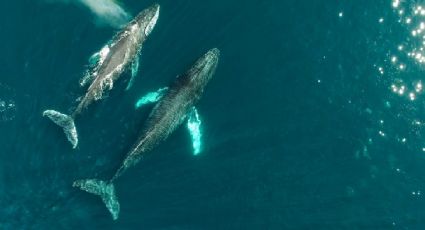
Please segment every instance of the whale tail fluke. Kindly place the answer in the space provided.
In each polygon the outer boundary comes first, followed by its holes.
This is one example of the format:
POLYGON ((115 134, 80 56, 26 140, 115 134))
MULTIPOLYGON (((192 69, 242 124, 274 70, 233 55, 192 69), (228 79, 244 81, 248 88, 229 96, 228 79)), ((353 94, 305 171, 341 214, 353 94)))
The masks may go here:
POLYGON ((72 144, 73 148, 76 148, 78 144, 78 137, 76 127, 74 121, 74 120, 71 116, 64 114, 61 113, 54 110, 47 110, 43 112, 43 116, 46 116, 56 124, 63 128, 65 134, 69 142, 72 144))
POLYGON ((116 196, 115 191, 114 185, 110 182, 106 182, 101 180, 95 179, 87 179, 85 180, 80 180, 74 181, 73 186, 73 187, 77 187, 84 191, 100 196, 102 200, 111 214, 113 219, 114 220, 118 219, 118 217, 120 209, 120 205, 116 196))

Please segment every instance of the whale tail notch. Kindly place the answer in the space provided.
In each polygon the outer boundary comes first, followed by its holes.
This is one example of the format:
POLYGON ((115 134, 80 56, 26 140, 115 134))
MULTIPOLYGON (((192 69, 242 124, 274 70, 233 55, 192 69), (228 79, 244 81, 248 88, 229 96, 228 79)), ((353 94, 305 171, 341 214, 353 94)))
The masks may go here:
POLYGON ((68 140, 72 145, 74 149, 77 147, 78 143, 78 136, 74 120, 71 116, 64 114, 61 113, 54 110, 47 110, 43 112, 43 116, 46 116, 56 124, 63 128, 65 134, 68 140))
POLYGON ((82 190, 92 194, 100 196, 102 200, 111 214, 113 219, 113 220, 117 220, 120 210, 120 205, 116 196, 115 191, 114 185, 110 182, 106 182, 101 180, 95 179, 86 179, 84 180, 80 180, 74 181, 73 186, 74 187, 80 188, 82 190))

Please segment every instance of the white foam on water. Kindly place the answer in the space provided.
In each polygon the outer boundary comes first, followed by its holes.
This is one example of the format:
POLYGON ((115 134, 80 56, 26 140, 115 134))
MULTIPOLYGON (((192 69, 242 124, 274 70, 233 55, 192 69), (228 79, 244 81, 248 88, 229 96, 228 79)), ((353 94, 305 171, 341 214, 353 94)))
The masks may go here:
POLYGON ((0 123, 10 121, 14 119, 16 115, 17 107, 15 103, 15 93, 13 89, 7 86, 0 83, 0 123))

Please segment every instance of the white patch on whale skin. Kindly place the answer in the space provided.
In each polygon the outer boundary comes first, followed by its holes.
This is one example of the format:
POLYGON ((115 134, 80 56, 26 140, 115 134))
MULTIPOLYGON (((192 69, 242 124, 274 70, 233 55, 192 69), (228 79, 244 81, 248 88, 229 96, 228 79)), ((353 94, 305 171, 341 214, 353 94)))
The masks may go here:
POLYGON ((154 27, 155 26, 159 16, 159 8, 158 8, 154 16, 146 27, 144 32, 147 37, 152 31, 154 27))
POLYGON ((107 90, 111 90, 113 87, 114 79, 114 75, 119 74, 122 72, 124 65, 124 63, 120 63, 122 64, 117 65, 117 67, 110 73, 105 76, 100 82, 100 89, 95 91, 94 94, 94 99, 97 100, 102 99, 103 95, 103 93, 107 90))
POLYGON ((113 87, 113 82, 112 78, 108 77, 104 79, 103 80, 101 84, 102 84, 102 89, 106 89, 105 88, 109 90, 111 90, 113 87))
POLYGON ((94 92, 93 96, 96 101, 102 99, 103 97, 104 92, 107 90, 111 90, 113 87, 113 79, 111 78, 111 74, 110 74, 105 77, 106 78, 101 79, 100 83, 100 87, 99 90, 94 91, 94 92))
POLYGON ((99 61, 101 65, 103 62, 106 58, 109 53, 110 49, 107 45, 103 47, 99 53, 100 57, 100 60, 99 61))
POLYGON ((131 32, 133 33, 140 27, 136 24, 133 24, 131 27, 131 32))
POLYGON ((92 82, 98 76, 98 72, 100 67, 103 63, 108 55, 110 51, 110 49, 109 45, 105 45, 100 51, 93 54, 89 59, 88 71, 87 69, 79 83, 82 87, 92 82))

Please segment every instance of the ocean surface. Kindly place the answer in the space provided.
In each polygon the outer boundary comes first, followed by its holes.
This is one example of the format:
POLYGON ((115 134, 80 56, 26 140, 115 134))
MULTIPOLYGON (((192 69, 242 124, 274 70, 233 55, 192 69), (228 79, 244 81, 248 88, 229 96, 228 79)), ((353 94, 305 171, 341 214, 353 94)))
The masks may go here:
MULTIPOLYGON (((158 22, 143 47, 139 73, 130 91, 124 90, 130 74, 126 73, 103 100, 92 105, 76 120, 80 139, 78 148, 73 150, 60 129, 41 114, 45 109, 55 109, 68 114, 77 104, 77 99, 86 91, 77 84, 87 68, 88 58, 110 40, 119 29, 98 18, 92 9, 80 2, 47 0, 2 1, 0 7, 0 229, 254 229, 425 229, 425 96, 422 85, 425 80, 425 1, 369 0, 343 1, 255 0, 238 1, 234 0, 158 0, 161 10, 158 22), (153 105, 134 109, 135 102, 146 93, 168 85, 206 51, 216 46, 222 51, 217 70, 197 107, 202 120, 203 152, 194 157, 188 131, 183 125, 157 148, 145 156, 137 166, 127 171, 115 184, 121 207, 120 218, 114 222, 100 198, 72 187, 73 180, 87 178, 110 179, 138 135, 153 105)), ((119 3, 133 16, 155 2, 146 0, 124 0, 119 3)))

